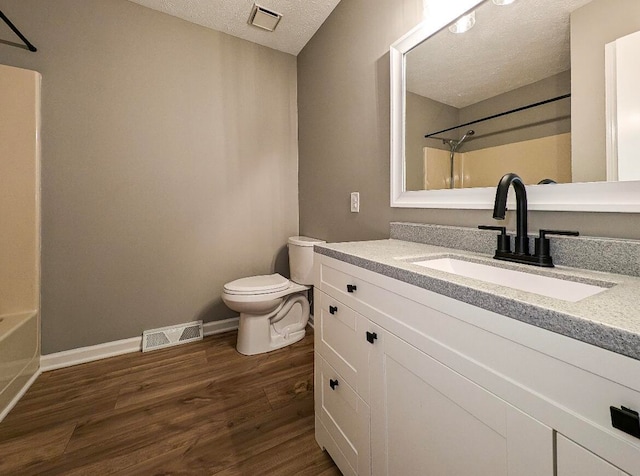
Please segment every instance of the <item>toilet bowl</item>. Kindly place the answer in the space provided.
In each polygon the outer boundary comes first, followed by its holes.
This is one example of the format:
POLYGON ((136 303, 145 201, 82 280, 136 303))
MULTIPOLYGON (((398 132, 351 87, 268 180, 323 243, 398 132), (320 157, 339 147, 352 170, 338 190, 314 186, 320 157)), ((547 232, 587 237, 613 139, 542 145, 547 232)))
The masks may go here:
POLYGON ((304 237, 289 237, 289 258, 292 280, 287 279, 279 274, 261 275, 243 278, 225 284, 222 296, 224 303, 231 309, 240 313, 237 345, 238 352, 245 355, 253 355, 267 352, 284 347, 300 340, 305 336, 310 311, 307 293, 313 282, 313 245, 324 241, 304 237))

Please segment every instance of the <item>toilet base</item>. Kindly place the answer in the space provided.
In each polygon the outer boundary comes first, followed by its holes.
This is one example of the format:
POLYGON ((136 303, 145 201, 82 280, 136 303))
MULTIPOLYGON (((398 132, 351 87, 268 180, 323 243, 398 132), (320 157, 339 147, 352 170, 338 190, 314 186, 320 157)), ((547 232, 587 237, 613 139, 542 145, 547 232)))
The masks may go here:
POLYGON ((281 310, 273 316, 264 315, 240 314, 238 334, 236 350, 243 355, 254 355, 273 351, 292 344, 303 339, 306 333, 306 327, 309 317, 309 304, 304 294, 295 294, 288 297, 281 310))
POLYGON ((289 333, 287 339, 280 335, 274 336, 272 332, 271 346, 273 350, 290 345, 301 340, 305 337, 306 333, 306 329, 304 329, 289 333))
POLYGON ((290 334, 288 339, 281 338, 262 345, 248 345, 246 341, 239 338, 237 343, 236 350, 241 354, 249 356, 250 355, 255 355, 270 352, 285 347, 301 340, 306 336, 306 329, 301 330, 290 334))

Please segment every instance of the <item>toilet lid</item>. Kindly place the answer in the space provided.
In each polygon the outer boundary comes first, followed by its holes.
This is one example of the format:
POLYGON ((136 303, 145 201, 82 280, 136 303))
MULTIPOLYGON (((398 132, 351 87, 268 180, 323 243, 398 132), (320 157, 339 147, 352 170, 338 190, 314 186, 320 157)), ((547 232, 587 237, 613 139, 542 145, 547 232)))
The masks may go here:
POLYGON ((322 240, 301 236, 294 236, 288 238, 288 244, 300 246, 305 247, 312 247, 316 244, 323 244, 327 242, 322 240))
POLYGON ((243 278, 225 284, 224 291, 230 294, 262 294, 273 293, 285 290, 290 285, 290 281, 279 274, 276 274, 269 275, 262 275, 243 278))

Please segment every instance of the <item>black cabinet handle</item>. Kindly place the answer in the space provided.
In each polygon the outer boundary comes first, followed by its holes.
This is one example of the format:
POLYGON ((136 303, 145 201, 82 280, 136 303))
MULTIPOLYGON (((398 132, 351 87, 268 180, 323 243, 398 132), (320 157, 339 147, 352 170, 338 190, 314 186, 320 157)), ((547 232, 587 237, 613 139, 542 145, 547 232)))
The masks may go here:
POLYGON ((338 311, 338 308, 335 306, 329 306, 329 313, 333 315, 334 314, 338 311))
POLYGON ((330 379, 329 382, 329 384, 332 390, 336 390, 335 389, 339 384, 338 380, 336 379, 337 380, 330 379))
POLYGON ((377 338, 377 333, 367 331, 366 334, 366 338, 369 343, 373 344, 374 342, 377 338))
POLYGON ((613 406, 610 406, 611 419, 612 421, 612 426, 622 431, 635 437, 640 438, 640 417, 638 412, 623 406, 620 409, 613 406))
POLYGON ((347 287, 347 291, 350 293, 352 293, 357 290, 357 286, 355 285, 348 284, 347 287))

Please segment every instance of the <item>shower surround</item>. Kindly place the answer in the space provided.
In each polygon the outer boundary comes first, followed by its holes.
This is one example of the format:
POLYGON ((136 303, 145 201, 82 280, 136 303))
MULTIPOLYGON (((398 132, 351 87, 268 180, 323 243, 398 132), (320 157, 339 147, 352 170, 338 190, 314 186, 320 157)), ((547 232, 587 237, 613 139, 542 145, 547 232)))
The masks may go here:
POLYGON ((5 416, 37 376, 39 370, 40 344, 40 113, 40 96, 41 76, 38 72, 0 65, 0 421, 5 416))

